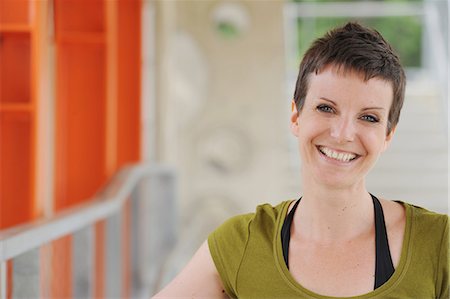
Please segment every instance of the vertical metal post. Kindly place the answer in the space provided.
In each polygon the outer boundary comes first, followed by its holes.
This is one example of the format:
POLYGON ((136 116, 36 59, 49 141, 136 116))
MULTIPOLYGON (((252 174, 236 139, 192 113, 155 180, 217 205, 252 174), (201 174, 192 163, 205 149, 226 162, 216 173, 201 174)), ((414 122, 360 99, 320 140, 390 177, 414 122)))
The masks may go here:
MULTIPOLYGON (((143 249, 142 246, 142 242, 140 242, 139 209, 138 203, 139 198, 137 190, 134 190, 131 195, 130 198, 131 205, 129 218, 131 222, 131 229, 130 256, 129 256, 131 268, 131 292, 130 297, 135 298, 140 297, 139 292, 143 287, 142 277, 139 270, 142 268, 139 264, 145 262, 139 257, 143 249)), ((148 294, 147 298, 151 296, 148 294)))
POLYGON ((78 231, 73 234, 72 251, 73 254, 72 259, 72 294, 73 298, 89 298, 93 297, 93 292, 94 286, 93 282, 95 270, 95 263, 94 259, 95 249, 95 239, 93 226, 88 226, 78 231))
POLYGON ((0 261, 0 299, 6 299, 7 292, 6 288, 7 284, 7 263, 6 261, 2 261, 1 263, 0 261))
POLYGON ((114 215, 110 216, 106 221, 105 256, 105 296, 108 298, 120 298, 122 295, 122 267, 123 252, 121 246, 123 238, 121 231, 122 223, 122 218, 119 212, 114 215))
POLYGON ((40 275, 40 248, 35 248, 19 255, 14 258, 13 261, 14 266, 13 269, 13 277, 12 298, 33 298, 38 296, 41 294, 40 275))
POLYGON ((144 198, 149 198, 149 200, 141 200, 145 205, 146 218, 148 218, 148 223, 145 229, 145 233, 144 238, 148 239, 148 250, 146 258, 148 268, 145 271, 148 276, 150 295, 153 295, 156 291, 160 289, 162 280, 164 275, 164 267, 171 251, 175 246, 177 238, 177 234, 176 230, 177 226, 176 201, 175 178, 173 173, 166 173, 162 171, 158 171, 148 177, 147 183, 145 187, 147 194, 144 198))

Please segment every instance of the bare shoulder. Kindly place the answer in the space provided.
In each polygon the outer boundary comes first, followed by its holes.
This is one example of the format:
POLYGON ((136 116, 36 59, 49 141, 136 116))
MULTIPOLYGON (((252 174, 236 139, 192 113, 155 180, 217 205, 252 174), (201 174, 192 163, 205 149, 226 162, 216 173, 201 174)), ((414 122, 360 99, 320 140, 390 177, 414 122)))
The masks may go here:
POLYGON ((207 242, 205 241, 200 247, 193 257, 182 271, 162 290, 152 298, 158 299, 159 298, 228 298, 225 292, 219 275, 212 259, 207 242))
POLYGON ((386 224, 388 228, 395 229, 403 229, 406 221, 406 213, 404 205, 398 202, 386 199, 380 198, 380 202, 382 205, 383 210, 386 224))

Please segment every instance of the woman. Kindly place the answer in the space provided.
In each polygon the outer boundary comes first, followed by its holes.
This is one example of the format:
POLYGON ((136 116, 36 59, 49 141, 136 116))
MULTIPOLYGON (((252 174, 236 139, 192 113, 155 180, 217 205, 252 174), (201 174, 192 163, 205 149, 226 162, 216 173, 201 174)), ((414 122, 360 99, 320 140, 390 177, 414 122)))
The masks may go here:
POLYGON ((255 213, 233 217, 213 232, 181 273, 154 298, 186 297, 195 298, 319 298, 342 297, 365 298, 449 298, 448 257, 448 217, 402 202, 379 199, 366 190, 365 177, 380 155, 388 146, 393 137, 404 98, 405 76, 397 55, 379 33, 355 23, 349 23, 333 30, 314 42, 302 60, 292 104, 291 130, 298 140, 302 166, 303 195, 299 200, 283 202, 277 206, 260 205, 255 213))

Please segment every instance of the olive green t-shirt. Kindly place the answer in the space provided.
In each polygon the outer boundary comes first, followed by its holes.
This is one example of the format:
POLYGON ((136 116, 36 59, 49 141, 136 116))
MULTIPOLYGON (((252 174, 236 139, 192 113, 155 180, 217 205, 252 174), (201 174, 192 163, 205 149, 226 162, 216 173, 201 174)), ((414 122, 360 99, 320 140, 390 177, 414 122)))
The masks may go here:
MULTIPOLYGON (((214 231, 208 238, 209 249, 227 294, 233 298, 336 298, 317 294, 304 288, 291 276, 283 258, 281 240, 281 229, 291 201, 286 201, 274 207, 268 204, 258 206, 256 212, 231 218, 214 231)), ((422 208, 401 202, 406 208, 406 225, 400 260, 395 272, 387 282, 375 290, 363 295, 350 298, 448 298, 449 294, 448 225, 448 216, 435 213, 422 208)))

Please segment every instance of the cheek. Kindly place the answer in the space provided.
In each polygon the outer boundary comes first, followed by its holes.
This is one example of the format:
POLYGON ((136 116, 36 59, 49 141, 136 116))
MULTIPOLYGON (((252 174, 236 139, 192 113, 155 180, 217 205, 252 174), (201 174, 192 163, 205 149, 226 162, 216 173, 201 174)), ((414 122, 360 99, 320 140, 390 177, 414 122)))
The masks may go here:
POLYGON ((381 134, 375 134, 377 133, 369 134, 364 134, 362 137, 362 141, 364 145, 367 152, 373 154, 377 155, 377 156, 383 152, 385 148, 385 135, 381 134))
POLYGON ((300 143, 309 143, 320 134, 320 132, 319 125, 314 125, 313 126, 311 122, 306 123, 306 122, 302 124, 301 123, 298 131, 298 139, 300 143))
POLYGON ((298 144, 300 151, 301 156, 305 159, 311 155, 311 151, 315 150, 315 144, 318 143, 322 140, 326 139, 325 135, 327 130, 318 124, 319 123, 310 122, 307 124, 305 124, 299 132, 298 139, 298 144))

